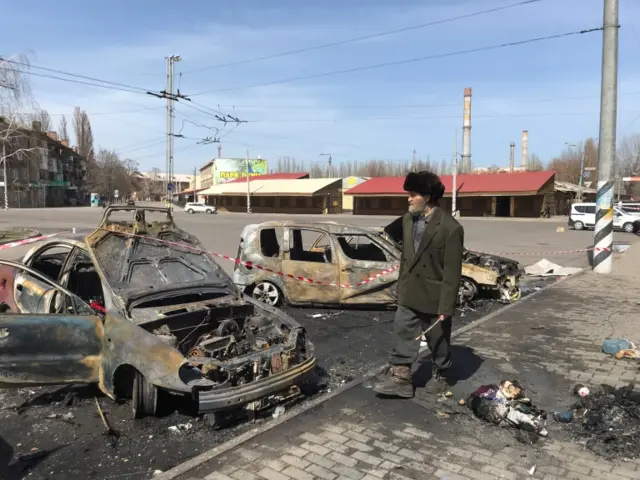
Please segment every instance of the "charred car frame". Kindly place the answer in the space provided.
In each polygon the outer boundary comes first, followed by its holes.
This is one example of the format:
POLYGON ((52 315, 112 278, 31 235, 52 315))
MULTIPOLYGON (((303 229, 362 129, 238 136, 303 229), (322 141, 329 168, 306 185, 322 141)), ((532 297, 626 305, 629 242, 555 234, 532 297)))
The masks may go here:
POLYGON ((315 366, 314 350, 302 327, 284 312, 243 295, 228 276, 195 238, 174 225, 170 209, 120 206, 107 208, 98 229, 87 234, 61 235, 39 244, 27 253, 22 264, 0 260, 0 388, 73 383, 97 383, 101 391, 113 399, 131 397, 134 417, 157 414, 167 393, 195 402, 198 413, 205 414, 244 407, 256 411, 297 395, 315 366), (114 221, 110 216, 119 212, 131 213, 134 220, 114 221), (163 215, 161 221, 147 222, 147 215, 163 215))
MULTIPOLYGON (((274 306, 284 303, 296 306, 395 306, 398 270, 389 271, 400 263, 401 246, 388 229, 363 228, 330 222, 309 223, 292 221, 270 221, 246 226, 242 233, 237 257, 244 263, 236 263, 233 277, 236 285, 253 298, 274 306), (371 282, 364 281, 383 271, 388 271, 371 282), (266 267, 258 269, 252 265, 266 267)), ((484 292, 507 301, 514 301, 520 297, 519 280, 523 271, 517 261, 488 254, 464 250, 459 302, 465 304, 484 292)))

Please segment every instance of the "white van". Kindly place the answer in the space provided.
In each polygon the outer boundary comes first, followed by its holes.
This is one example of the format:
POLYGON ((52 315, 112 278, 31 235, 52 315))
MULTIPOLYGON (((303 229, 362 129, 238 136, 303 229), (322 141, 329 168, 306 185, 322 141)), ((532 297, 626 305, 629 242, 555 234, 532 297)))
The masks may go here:
MULTIPOLYGON (((596 203, 576 203, 572 205, 568 223, 570 228, 577 230, 582 230, 586 228, 594 228, 596 219, 596 203)), ((615 230, 622 230, 629 233, 635 233, 640 227, 640 216, 628 213, 614 205, 614 215, 613 226, 615 230)))

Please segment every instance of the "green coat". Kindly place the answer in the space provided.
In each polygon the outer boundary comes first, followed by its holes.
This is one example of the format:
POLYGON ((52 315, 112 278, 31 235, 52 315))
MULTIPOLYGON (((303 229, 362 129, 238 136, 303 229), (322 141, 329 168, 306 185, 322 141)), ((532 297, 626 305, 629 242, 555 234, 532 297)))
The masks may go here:
POLYGON ((453 315, 455 308, 460 284, 464 238, 464 230, 455 218, 444 213, 439 207, 435 207, 425 228, 423 237, 416 253, 414 251, 412 214, 408 213, 402 217, 402 252, 398 283, 398 304, 426 314, 453 315))

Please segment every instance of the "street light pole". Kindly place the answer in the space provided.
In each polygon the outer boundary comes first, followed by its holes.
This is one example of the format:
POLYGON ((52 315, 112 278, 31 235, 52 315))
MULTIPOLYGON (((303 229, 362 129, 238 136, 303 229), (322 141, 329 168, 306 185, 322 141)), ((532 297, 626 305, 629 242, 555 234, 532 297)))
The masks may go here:
POLYGON ((250 178, 249 173, 250 169, 249 162, 249 151, 247 148, 246 153, 246 171, 247 193, 247 213, 250 214, 251 212, 250 185, 250 178))
POLYGON ((583 147, 583 151, 581 157, 581 161, 580 174, 578 190, 578 201, 582 201, 582 188, 583 184, 584 168, 585 152, 583 147))
POLYGON ((453 170, 452 195, 452 216, 456 217, 457 204, 456 206, 457 196, 457 180, 458 158, 457 133, 457 129, 456 128, 454 138, 454 147, 453 170))

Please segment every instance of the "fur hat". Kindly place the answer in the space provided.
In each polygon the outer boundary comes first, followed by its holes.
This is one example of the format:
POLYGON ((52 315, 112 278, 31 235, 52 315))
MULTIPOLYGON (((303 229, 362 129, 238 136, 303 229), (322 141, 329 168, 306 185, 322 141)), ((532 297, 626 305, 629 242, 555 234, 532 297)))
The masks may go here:
POLYGON ((433 201, 439 200, 444 194, 445 188, 436 174, 428 171, 422 171, 418 172, 411 172, 406 176, 403 187, 404 191, 412 191, 424 196, 430 196, 433 201))

